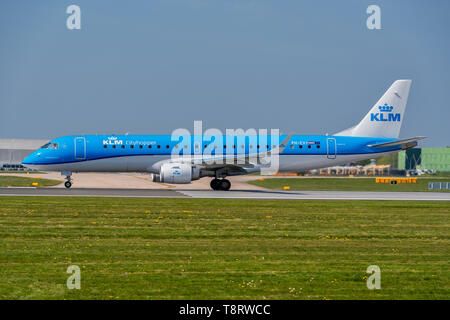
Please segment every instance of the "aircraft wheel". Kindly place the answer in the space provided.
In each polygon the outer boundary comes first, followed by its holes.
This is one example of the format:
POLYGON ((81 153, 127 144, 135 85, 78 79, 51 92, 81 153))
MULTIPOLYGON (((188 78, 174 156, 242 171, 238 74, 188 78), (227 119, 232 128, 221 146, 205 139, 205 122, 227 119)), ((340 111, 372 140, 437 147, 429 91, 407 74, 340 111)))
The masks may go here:
POLYGON ((226 179, 222 179, 220 182, 220 190, 228 191, 229 190, 231 186, 231 182, 230 181, 226 179))
POLYGON ((70 188, 72 185, 73 184, 69 181, 66 181, 64 185, 65 185, 66 188, 70 188))
POLYGON ((211 179, 210 185, 213 190, 219 190, 220 188, 220 180, 218 179, 213 179, 212 181, 211 179))

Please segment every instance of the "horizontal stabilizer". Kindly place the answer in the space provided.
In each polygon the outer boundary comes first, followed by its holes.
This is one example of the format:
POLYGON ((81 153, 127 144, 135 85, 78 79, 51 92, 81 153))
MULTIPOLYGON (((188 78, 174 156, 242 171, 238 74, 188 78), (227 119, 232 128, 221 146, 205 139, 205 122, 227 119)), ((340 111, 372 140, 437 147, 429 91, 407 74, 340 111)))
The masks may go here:
POLYGON ((417 145, 417 141, 427 138, 424 136, 420 136, 418 137, 417 137, 406 139, 389 142, 383 143, 373 144, 367 145, 368 147, 373 148, 380 148, 396 146, 401 145, 402 149, 408 149, 413 147, 417 145))

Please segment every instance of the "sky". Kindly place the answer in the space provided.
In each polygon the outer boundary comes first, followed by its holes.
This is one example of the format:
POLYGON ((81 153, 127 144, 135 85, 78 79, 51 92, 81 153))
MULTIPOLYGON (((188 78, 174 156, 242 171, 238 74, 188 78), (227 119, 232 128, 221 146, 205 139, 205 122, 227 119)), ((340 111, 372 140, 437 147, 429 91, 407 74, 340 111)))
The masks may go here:
POLYGON ((75 134, 169 134, 177 128, 185 128, 193 132, 193 120, 203 120, 203 128, 279 129, 284 134, 332 134, 357 124, 396 79, 413 79, 400 137, 428 136, 421 145, 428 147, 442 147, 450 144, 450 0, 419 1, 409 0, 382 1, 346 0, 149 0, 145 1, 83 0, 1 0, 0 5, 0 138, 26 138, 43 139, 75 134), (66 25, 68 5, 78 5, 81 10, 81 30, 69 30, 66 25), (381 8, 381 30, 369 30, 366 25, 368 6, 374 4, 381 8))

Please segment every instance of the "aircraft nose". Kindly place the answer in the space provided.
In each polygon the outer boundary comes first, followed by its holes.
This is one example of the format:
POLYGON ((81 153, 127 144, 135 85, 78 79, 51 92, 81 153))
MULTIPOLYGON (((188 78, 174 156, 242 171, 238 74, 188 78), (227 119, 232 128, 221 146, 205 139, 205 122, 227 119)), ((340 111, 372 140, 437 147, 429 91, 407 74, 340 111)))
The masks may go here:
POLYGON ((33 163, 31 155, 27 156, 22 162, 22 165, 32 164, 33 163))
POLYGON ((40 163, 39 162, 40 156, 40 152, 33 152, 33 153, 29 155, 22 161, 22 165, 27 166, 40 163))

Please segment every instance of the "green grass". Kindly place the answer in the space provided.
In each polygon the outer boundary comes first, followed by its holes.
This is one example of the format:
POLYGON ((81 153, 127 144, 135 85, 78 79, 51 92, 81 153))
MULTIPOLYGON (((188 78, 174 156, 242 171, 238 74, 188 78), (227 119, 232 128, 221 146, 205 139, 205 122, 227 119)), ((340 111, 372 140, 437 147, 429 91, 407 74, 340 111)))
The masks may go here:
MULTIPOLYGON (((335 191, 428 191, 428 182, 450 181, 450 179, 428 178, 419 178, 416 184, 411 183, 394 185, 383 183, 376 183, 374 178, 330 178, 326 177, 308 178, 300 177, 302 178, 269 178, 262 181, 259 180, 249 181, 250 184, 266 188, 282 190, 284 186, 290 186, 290 190, 312 190, 335 191)), ((448 192, 449 190, 435 190, 433 191, 448 192)))
POLYGON ((33 182, 34 183, 38 183, 38 186, 53 186, 57 185, 61 183, 61 181, 48 179, 40 179, 24 177, 10 176, 0 176, 0 187, 31 187, 33 182))
POLYGON ((32 174, 47 174, 47 172, 39 171, 33 171, 29 170, 31 171, 0 171, 0 174, 6 173, 9 174, 26 174, 28 172, 32 174))
POLYGON ((259 200, 92 198, 62 197, 0 197, 0 299, 319 299, 450 299, 449 244, 449 202, 379 201, 273 201, 259 200), (368 290, 366 286, 366 267, 376 264, 381 268, 381 290, 368 290), (81 268, 81 290, 66 289, 67 267, 75 264, 81 268))

